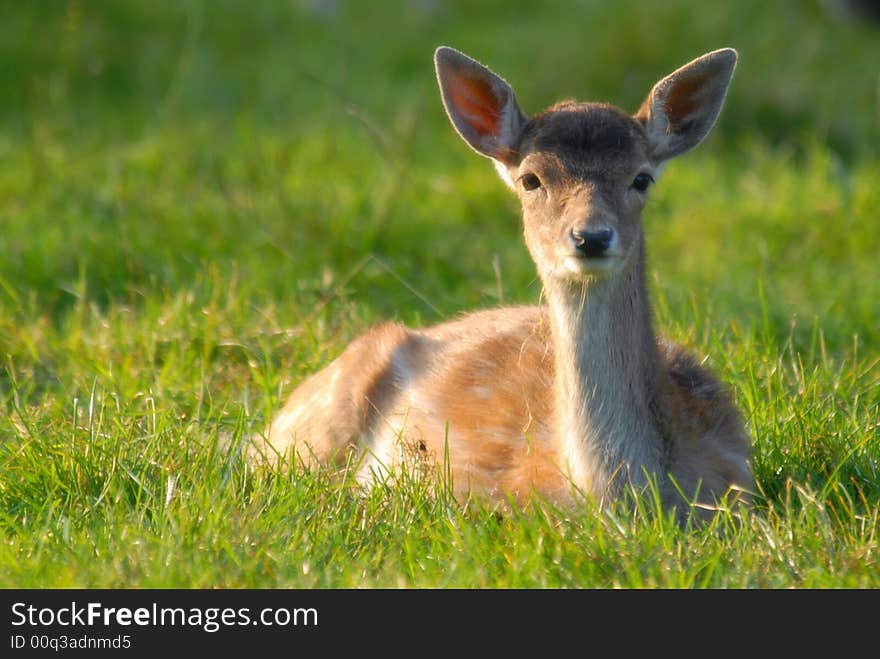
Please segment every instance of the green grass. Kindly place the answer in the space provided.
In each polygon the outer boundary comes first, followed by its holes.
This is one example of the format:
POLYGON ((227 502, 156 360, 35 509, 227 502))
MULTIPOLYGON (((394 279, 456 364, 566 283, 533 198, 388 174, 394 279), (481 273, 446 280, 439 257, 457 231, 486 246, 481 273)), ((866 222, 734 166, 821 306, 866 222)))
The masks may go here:
POLYGON ((0 39, 0 299, 0 587, 424 587, 880 587, 880 279, 877 268, 880 228, 880 27, 831 20, 818 2, 664 3, 573 3, 565 9, 526 2, 309 2, 22 2, 4 10, 0 39), (530 112, 572 95, 636 108, 654 81, 701 52, 730 44, 742 57, 722 120, 706 144, 666 169, 645 213, 658 329, 695 350, 732 386, 754 439, 754 468, 760 491, 755 511, 742 522, 723 515, 708 529, 681 529, 650 509, 496 510, 477 501, 457 502, 417 480, 361 498, 319 473, 253 474, 238 450, 305 375, 323 366, 370 323, 390 318, 421 326, 479 307, 537 301, 540 287, 521 239, 518 209, 489 165, 460 142, 442 113, 431 64, 432 49, 441 42, 461 48, 505 74, 530 112))

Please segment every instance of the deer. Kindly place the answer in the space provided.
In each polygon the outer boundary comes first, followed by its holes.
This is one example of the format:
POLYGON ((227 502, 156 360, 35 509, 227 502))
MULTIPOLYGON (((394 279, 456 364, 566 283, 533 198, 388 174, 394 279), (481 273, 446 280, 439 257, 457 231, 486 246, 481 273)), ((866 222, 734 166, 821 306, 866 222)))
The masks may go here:
POLYGON ((656 335, 646 281, 646 254, 642 215, 650 190, 667 161, 698 146, 717 121, 736 66, 738 52, 728 47, 700 56, 658 81, 634 115, 608 103, 562 101, 530 117, 521 110, 511 86, 492 70, 456 49, 441 45, 433 55, 442 103, 456 133, 478 154, 491 160, 502 180, 520 199, 525 243, 543 287, 538 305, 478 310, 424 329, 387 321, 365 332, 328 365, 299 384, 255 443, 255 453, 274 465, 287 457, 310 469, 318 465, 354 469, 357 484, 383 483, 411 463, 442 465, 456 495, 486 497, 489 501, 523 503, 533 498, 569 506, 586 497, 604 507, 632 492, 654 491, 664 511, 701 518, 740 503, 747 509, 753 485, 749 435, 731 392, 691 352, 656 335))

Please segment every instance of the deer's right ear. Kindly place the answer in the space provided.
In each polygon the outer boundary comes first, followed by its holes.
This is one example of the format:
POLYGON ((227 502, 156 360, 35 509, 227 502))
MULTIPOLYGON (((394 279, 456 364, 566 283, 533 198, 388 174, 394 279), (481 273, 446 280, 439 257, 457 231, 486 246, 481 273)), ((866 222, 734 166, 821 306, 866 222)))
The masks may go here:
POLYGON ((504 165, 514 164, 517 144, 523 127, 527 119, 518 106, 513 90, 507 82, 486 67, 455 49, 443 46, 435 51, 435 66, 443 103, 452 124, 464 140, 477 152, 493 159, 504 165))

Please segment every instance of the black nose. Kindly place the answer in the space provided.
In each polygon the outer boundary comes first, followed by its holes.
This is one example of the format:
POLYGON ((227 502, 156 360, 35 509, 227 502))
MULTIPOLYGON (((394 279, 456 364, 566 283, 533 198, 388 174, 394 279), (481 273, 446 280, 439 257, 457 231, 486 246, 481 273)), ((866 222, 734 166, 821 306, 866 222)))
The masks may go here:
POLYGON ((598 257, 603 255, 611 245, 614 235, 613 229, 604 229, 599 231, 571 230, 571 236, 575 247, 580 254, 586 257, 598 257))

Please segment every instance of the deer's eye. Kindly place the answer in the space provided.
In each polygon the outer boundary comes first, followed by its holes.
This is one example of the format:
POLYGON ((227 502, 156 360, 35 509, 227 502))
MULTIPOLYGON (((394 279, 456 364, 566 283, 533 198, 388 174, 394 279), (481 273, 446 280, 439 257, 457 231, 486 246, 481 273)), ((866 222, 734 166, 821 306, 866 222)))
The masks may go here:
POLYGON ((634 179, 632 183, 632 188, 640 192, 645 192, 650 185, 654 180, 650 174, 644 172, 638 174, 634 179))
POLYGON ((521 176, 519 180, 522 187, 525 191, 532 191, 538 188, 542 185, 541 181, 538 176, 533 173, 526 173, 521 176))

